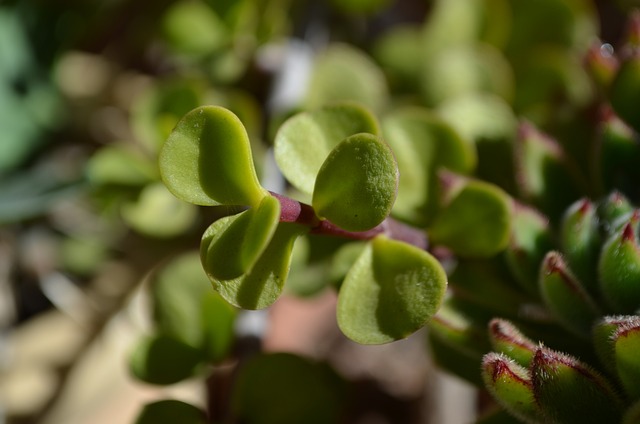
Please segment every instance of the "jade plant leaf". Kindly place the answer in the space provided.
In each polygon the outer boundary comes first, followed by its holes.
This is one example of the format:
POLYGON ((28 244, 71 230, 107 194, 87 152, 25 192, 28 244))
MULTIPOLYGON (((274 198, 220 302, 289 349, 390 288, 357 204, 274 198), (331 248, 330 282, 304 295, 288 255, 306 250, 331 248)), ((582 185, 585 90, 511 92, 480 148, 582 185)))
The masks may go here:
POLYGON ((388 90, 384 73, 367 54, 349 44, 336 43, 330 45, 317 56, 309 83, 305 104, 306 108, 317 108, 332 102, 345 101, 351 101, 360 102, 378 112, 385 104, 388 97, 388 90))
POLYGON ((314 187, 312 204, 319 217, 325 218, 342 228, 351 231, 364 231, 372 228, 381 223, 390 213, 396 197, 399 176, 396 162, 390 147, 379 137, 364 132, 346 138, 332 150, 320 169, 314 187))
POLYGON ((226 357, 234 340, 233 329, 236 314, 236 310, 212 289, 210 282, 202 268, 198 252, 190 252, 176 258, 157 273, 152 282, 151 287, 154 320, 159 333, 173 337, 180 341, 200 350, 206 358, 217 363, 226 357))
POLYGON ((330 152, 336 145, 349 136, 359 133, 367 133, 379 135, 380 131, 376 119, 368 109, 355 103, 341 103, 328 106, 309 112, 304 112, 297 114, 290 118, 281 126, 276 135, 274 143, 275 158, 279 167, 286 178, 293 186, 305 193, 312 194, 317 174, 330 152))
POLYGON ((206 414, 198 408, 190 404, 177 400, 162 400, 146 404, 138 416, 134 424, 173 424, 177 422, 185 424, 207 424, 206 414))
POLYGON ((165 335, 151 335, 140 340, 130 358, 130 370, 137 379, 154 385, 170 385, 191 377, 197 373, 204 359, 199 350, 184 343, 175 338, 165 335))
POLYGON ((239 277, 251 269, 267 247, 278 225, 280 214, 280 206, 278 200, 271 196, 265 196, 259 206, 250 209, 227 219, 216 221, 212 226, 211 237, 206 237, 206 247, 203 243, 203 261, 210 276, 222 280, 228 280, 239 277))
POLYGON ((361 344, 381 344, 404 338, 423 327, 439 308, 444 296, 447 284, 447 277, 439 262, 427 252, 407 244, 389 239, 384 236, 377 236, 366 248, 348 273, 341 287, 337 307, 338 324, 344 334, 351 339, 361 344))
POLYGON ((512 210, 512 200, 505 192, 496 186, 482 181, 467 179, 448 173, 440 173, 445 182, 444 204, 429 227, 428 232, 433 243, 445 245, 461 256, 489 257, 501 251, 507 246, 511 232, 512 210))
POLYGON ((191 111, 180 120, 160 151, 160 168, 162 178, 165 184, 174 195, 182 200, 200 205, 211 206, 221 204, 255 206, 268 194, 261 186, 256 175, 247 133, 242 123, 235 114, 224 108, 216 106, 202 106, 191 111))
POLYGON ((197 208, 193 205, 182 201, 171 195, 160 182, 145 186, 136 202, 123 205, 122 212, 122 217, 132 228, 141 233, 152 237, 163 238, 175 237, 187 231, 193 224, 197 216, 197 208))
POLYGON ((282 290, 288 274, 291 261, 293 245, 298 236, 306 232, 307 228, 296 224, 286 223, 279 223, 267 246, 250 269, 239 277, 225 280, 217 278, 213 275, 216 271, 211 269, 208 254, 209 246, 219 233, 229 227, 238 216, 223 217, 210 226, 204 233, 201 244, 201 257, 202 263, 216 291, 221 294, 223 298, 233 305, 245 309, 261 309, 267 307, 277 300, 282 290))
POLYGON ((426 225, 427 218, 433 213, 433 209, 437 206, 437 182, 436 173, 441 166, 453 171, 465 174, 472 171, 476 163, 476 155, 475 146, 469 141, 464 139, 443 119, 426 109, 415 107, 408 107, 394 112, 385 117, 382 123, 383 132, 385 139, 392 149, 398 164, 400 175, 397 200, 394 205, 393 215, 417 225, 426 225))
POLYGON ((87 175, 89 180, 96 185, 105 185, 110 184, 126 186, 141 186, 157 179, 157 171, 154 163, 146 158, 141 154, 124 146, 113 145, 100 149, 97 153, 92 156, 87 165, 87 175))
POLYGON ((243 422, 258 424, 295 424, 299 423, 320 424, 338 422, 347 397, 345 382, 330 368, 326 364, 313 362, 308 359, 288 353, 258 354, 241 368, 231 396, 231 405, 237 417, 243 422))
POLYGON ((615 351, 615 360, 617 369, 617 373, 626 391, 632 399, 640 399, 640 358, 638 354, 640 347, 640 326, 637 322, 636 325, 631 325, 621 326, 615 333, 613 337, 613 343, 615 351))

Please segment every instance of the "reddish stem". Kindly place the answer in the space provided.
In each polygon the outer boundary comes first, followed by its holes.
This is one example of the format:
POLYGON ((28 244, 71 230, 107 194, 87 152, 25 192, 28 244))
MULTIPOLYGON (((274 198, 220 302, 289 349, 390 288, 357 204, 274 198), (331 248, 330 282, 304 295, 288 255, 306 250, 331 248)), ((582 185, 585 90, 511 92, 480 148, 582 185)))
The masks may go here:
POLYGON ((309 205, 279 194, 271 192, 272 195, 279 200, 281 207, 281 214, 280 221, 296 223, 306 226, 310 228, 310 233, 359 240, 368 240, 378 235, 383 234, 390 238, 408 243, 422 249, 426 250, 428 246, 427 238, 425 232, 396 220, 390 217, 386 218, 381 224, 369 230, 360 232, 347 231, 326 220, 317 217, 313 208, 309 205))

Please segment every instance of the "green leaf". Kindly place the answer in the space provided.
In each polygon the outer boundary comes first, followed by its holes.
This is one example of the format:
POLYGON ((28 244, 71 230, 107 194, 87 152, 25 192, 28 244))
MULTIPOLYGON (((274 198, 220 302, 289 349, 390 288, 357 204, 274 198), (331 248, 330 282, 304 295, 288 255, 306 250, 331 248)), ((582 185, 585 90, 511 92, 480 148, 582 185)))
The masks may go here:
POLYGON ((284 176, 295 187, 305 193, 312 194, 317 174, 326 158, 334 147, 347 137, 359 133, 367 133, 379 135, 380 131, 375 117, 364 107, 354 103, 341 103, 324 107, 315 111, 299 113, 290 118, 281 126, 276 135, 274 146, 275 159, 284 176))
POLYGON ((231 405, 235 415, 242 422, 257 424, 296 424, 300 423, 321 424, 338 422, 346 400, 346 385, 334 371, 324 364, 311 362, 307 359, 287 353, 256 355, 240 369, 231 397, 231 405))
POLYGON ((436 244, 443 244, 461 256, 489 257, 503 250, 507 245, 511 231, 512 209, 512 202, 510 197, 497 186, 477 180, 463 180, 457 176, 448 173, 442 174, 444 179, 455 180, 445 183, 445 203, 442 207, 429 227, 428 232, 431 241, 436 244))
POLYGON ((629 397, 635 400, 640 399, 640 355, 637 354, 640 352, 640 326, 638 322, 633 325, 622 325, 616 331, 613 337, 613 344, 614 348, 617 373, 629 397))
POLYGON ((640 306, 640 286, 638 282, 640 278, 640 247, 635 233, 638 223, 638 217, 635 213, 620 230, 609 238, 604 244, 598 266, 600 286, 603 295, 610 305, 619 313, 634 313, 640 306))
POLYGON ((387 101, 388 95, 388 90, 385 77, 382 71, 372 59, 365 53, 349 44, 336 43, 330 45, 316 57, 313 68, 304 105, 311 109, 320 107, 332 102, 345 101, 356 101, 376 111, 381 110, 387 101))
POLYGON ((174 237, 186 232, 195 222, 198 212, 195 206, 174 197, 160 182, 145 186, 136 202, 123 205, 122 212, 122 217, 132 228, 141 233, 152 237, 165 238, 174 237))
POLYGON ((529 367, 535 353, 537 346, 534 342, 525 336, 510 322, 503 319, 495 318, 489 322, 489 337, 494 350, 499 353, 503 354, 514 360, 518 364, 523 367, 529 367))
POLYGON ((579 192, 577 170, 561 146, 556 140, 541 132, 529 123, 522 123, 516 140, 515 151, 517 178, 521 194, 538 207, 553 220, 560 217, 569 205, 579 197, 579 192))
POLYGON ((236 311, 213 290, 210 282, 202 268, 198 252, 192 252, 180 256, 173 260, 156 275, 150 287, 153 301, 154 320, 160 333, 172 337, 200 350, 211 361, 218 362, 227 356, 234 339, 233 328, 236 311))
POLYGON ((541 263, 546 253, 555 247, 548 219, 536 210, 527 206, 516 203, 514 209, 512 229, 509 245, 505 251, 506 262, 512 274, 520 285, 528 294, 537 298, 539 294, 538 276, 541 263))
POLYGON ((600 361, 607 371, 614 375, 617 373, 614 343, 614 338, 619 328, 631 328, 640 326, 640 317, 635 315, 627 316, 615 315, 617 316, 605 316, 594 325, 592 333, 593 335, 593 345, 600 361))
POLYGON ((207 252, 211 241, 215 238, 218 232, 231 225, 235 217, 226 217, 214 222, 204 233, 201 244, 201 257, 203 265, 216 291, 221 294, 223 298, 233 305, 245 309, 260 309, 265 308, 275 302, 281 293, 289 271, 293 246, 297 237, 306 232, 307 228, 296 224, 286 223, 279 223, 269 243, 253 266, 244 274, 236 278, 225 280, 219 279, 214 276, 208 266, 208 256, 207 252))
POLYGON ((594 321, 601 315, 601 311, 569 268, 560 254, 555 251, 551 251, 544 258, 539 275, 539 283, 543 300, 551 312, 566 329, 580 336, 587 338, 590 334, 594 321))
POLYGON ((391 148, 397 161, 400 174, 398 197, 394 205, 393 214, 416 225, 424 226, 432 215, 437 204, 438 181, 435 175, 438 169, 443 166, 452 171, 466 174, 474 169, 477 159, 474 145, 463 138, 443 119, 426 109, 414 107, 408 107, 393 112, 385 117, 382 123, 384 137, 391 148))
POLYGON ((150 182, 154 181, 158 178, 155 164, 136 151, 129 149, 124 146, 113 145, 101 149, 92 156, 87 165, 87 175, 90 182, 95 185, 102 185, 111 184, 129 186, 141 186, 150 182))
POLYGON ((204 2, 196 1, 174 3, 165 13, 161 22, 163 34, 173 49, 180 53, 200 56, 210 54, 230 41, 229 32, 224 23, 211 8, 204 2))
POLYGON ((206 414, 198 408, 190 404, 176 400, 162 400, 146 404, 136 419, 135 424, 174 424, 178 422, 186 424, 207 424, 206 414))
POLYGON ((278 225, 280 216, 280 205, 277 199, 271 196, 265 196, 259 206, 250 209, 235 216, 215 221, 207 232, 210 236, 203 240, 203 252, 202 261, 210 277, 221 280, 228 280, 236 278, 248 272, 258 260, 268 245, 278 225))
POLYGON ((429 253, 404 243, 378 236, 372 240, 348 273, 342 285, 338 299, 337 312, 338 325, 345 335, 356 342, 364 344, 381 344, 404 338, 421 328, 436 313, 443 299, 447 284, 446 274, 439 263, 429 253))
POLYGON ((472 44, 464 44, 439 51, 431 60, 425 61, 421 74, 420 87, 426 104, 436 106, 448 99, 475 92, 483 92, 495 94, 508 101, 513 97, 514 85, 514 77, 509 63, 499 50, 492 46, 476 42, 472 44))
POLYGON ((534 396, 531 378, 527 369, 517 363, 512 359, 502 354, 494 353, 490 353, 484 356, 482 363, 482 375, 485 386, 489 392, 500 405, 512 414, 524 422, 530 423, 545 422, 544 418, 536 403, 534 396))
POLYGON ((160 334, 146 337, 140 340, 136 346, 130 358, 130 370, 137 379, 155 385, 170 385, 191 377, 195 375, 200 367, 204 358, 200 351, 172 337, 160 334))
POLYGON ((592 296, 598 296, 597 279, 597 265, 602 242, 599 230, 599 219, 597 215, 595 205, 585 198, 572 204, 564 214, 561 224, 560 240, 562 249, 568 263, 578 279, 592 296))
POLYGON ((632 214, 634 210, 633 206, 627 198, 618 191, 614 191, 599 202, 597 208, 597 214, 600 219, 600 227, 603 231, 609 237, 619 231, 623 225, 625 225, 632 214))
POLYGON ((209 206, 222 204, 256 206, 268 193, 260 185, 255 172, 248 136, 244 127, 236 115, 224 108, 215 106, 204 106, 191 111, 181 119, 163 146, 160 153, 160 167, 162 179, 171 192, 177 197, 187 202, 209 206))
POLYGON ((621 401, 612 385, 598 373, 571 356, 555 352, 544 347, 539 347, 535 355, 531 367, 532 381, 536 400, 550 422, 572 423, 599 422, 619 422, 621 417, 621 401))
POLYGON ((399 176, 396 162, 391 150, 381 138, 371 134, 361 133, 346 138, 333 149, 319 170, 313 193, 312 204, 319 217, 327 219, 338 226, 349 231, 365 231, 377 226, 389 215, 396 197, 399 176))
POLYGON ((618 115, 637 131, 640 131, 640 119, 637 112, 637 100, 640 95, 640 56, 636 51, 624 60, 621 64, 610 88, 610 100, 611 104, 618 115))

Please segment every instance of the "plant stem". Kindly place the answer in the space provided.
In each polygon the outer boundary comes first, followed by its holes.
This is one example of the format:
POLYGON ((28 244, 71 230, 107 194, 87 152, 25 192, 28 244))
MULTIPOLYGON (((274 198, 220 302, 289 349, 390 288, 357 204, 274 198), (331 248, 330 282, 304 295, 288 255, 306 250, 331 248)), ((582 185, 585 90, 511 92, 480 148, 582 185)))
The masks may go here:
POLYGON ((374 238, 375 236, 383 234, 392 239, 405 242, 424 250, 428 249, 428 243, 426 233, 422 230, 403 223, 392 218, 388 217, 380 224, 366 231, 358 232, 348 231, 339 227, 327 220, 318 218, 312 206, 279 194, 271 192, 272 195, 279 200, 281 208, 280 222, 288 222, 300 224, 310 228, 310 233, 339 237, 357 240, 368 240, 374 238))

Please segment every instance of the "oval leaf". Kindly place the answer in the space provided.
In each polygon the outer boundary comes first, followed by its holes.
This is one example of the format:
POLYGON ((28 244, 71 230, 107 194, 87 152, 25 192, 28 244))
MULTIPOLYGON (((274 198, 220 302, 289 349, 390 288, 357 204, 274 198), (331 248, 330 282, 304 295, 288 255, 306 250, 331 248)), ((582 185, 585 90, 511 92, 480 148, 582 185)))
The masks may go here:
POLYGON ((245 309, 261 309, 269 306, 279 297, 287 277, 290 265, 293 246, 294 242, 298 236, 307 231, 306 227, 289 223, 279 223, 268 245, 251 269, 242 275, 236 278, 225 280, 217 278, 212 274, 207 257, 208 246, 220 228, 224 228, 230 225, 235 217, 225 217, 215 223, 207 229, 203 236, 201 247, 201 257, 203 265, 216 291, 221 294, 223 298, 233 305, 245 309))
POLYGON ((130 370, 135 377, 147 383, 159 385, 171 385, 195 375, 204 358, 198 350, 172 337, 164 335, 156 335, 143 338, 136 347, 130 359, 130 370))
POLYGON ((179 422, 183 424, 207 424, 206 414, 198 408, 190 404, 176 400, 162 400, 146 404, 140 414, 136 419, 135 424, 173 424, 179 422))
POLYGON ((512 205, 510 197, 498 187, 491 184, 475 180, 462 180, 458 177, 451 174, 446 174, 445 178, 455 180, 452 188, 445 188, 445 197, 449 197, 447 201, 430 226, 429 233, 432 242, 445 245, 461 256, 489 257, 503 250, 507 245, 511 231, 512 205))
POLYGON ((280 128, 275 136, 274 147, 275 159, 283 174, 290 183, 303 192, 308 194, 312 194, 317 174, 327 156, 336 145, 347 137, 359 133, 379 134, 379 126, 374 116, 365 107, 352 103, 340 103, 309 112, 300 113, 287 120, 280 128))
POLYGON ((365 249, 347 275, 340 291, 337 308, 337 317, 339 326, 345 335, 356 342, 364 344, 381 344, 404 338, 421 328, 435 314, 443 299, 447 284, 447 277, 441 265, 429 253, 402 242, 391 240, 379 235, 365 249))
POLYGON ((400 110, 389 115, 382 122, 383 133, 386 141, 392 149, 398 164, 400 175, 398 195, 393 211, 394 215, 417 225, 425 226, 437 203, 437 183, 436 172, 441 166, 455 172, 467 173, 472 171, 476 163, 476 153, 474 144, 464 139, 443 119, 424 108, 411 107, 400 110))
POLYGON ((261 187, 256 175, 250 148, 248 135, 242 123, 235 114, 224 108, 215 106, 204 106, 193 110, 181 119, 163 146, 160 153, 160 167, 162 179, 171 192, 177 197, 188 202, 208 206, 223 204, 255 206, 269 193, 261 187))
POLYGON ((201 266, 199 255, 195 252, 180 255, 158 273, 151 287, 154 317, 159 332, 172 337, 202 351, 211 360, 217 362, 225 358, 234 339, 233 328, 236 311, 213 290, 209 281, 201 266))
POLYGON ((202 260, 211 277, 222 280, 229 280, 240 276, 249 271, 266 248, 278 225, 280 214, 280 206, 278 200, 271 196, 265 196, 258 207, 252 208, 235 216, 214 222, 208 232, 209 236, 202 239, 206 241, 206 252, 204 246, 202 260))
POLYGON ((364 231, 372 228, 381 223, 389 214, 396 197, 398 182, 398 169, 392 152, 381 138, 370 134, 363 133, 348 137, 333 149, 319 171, 314 189, 312 204, 317 214, 344 229, 351 231, 364 231))

